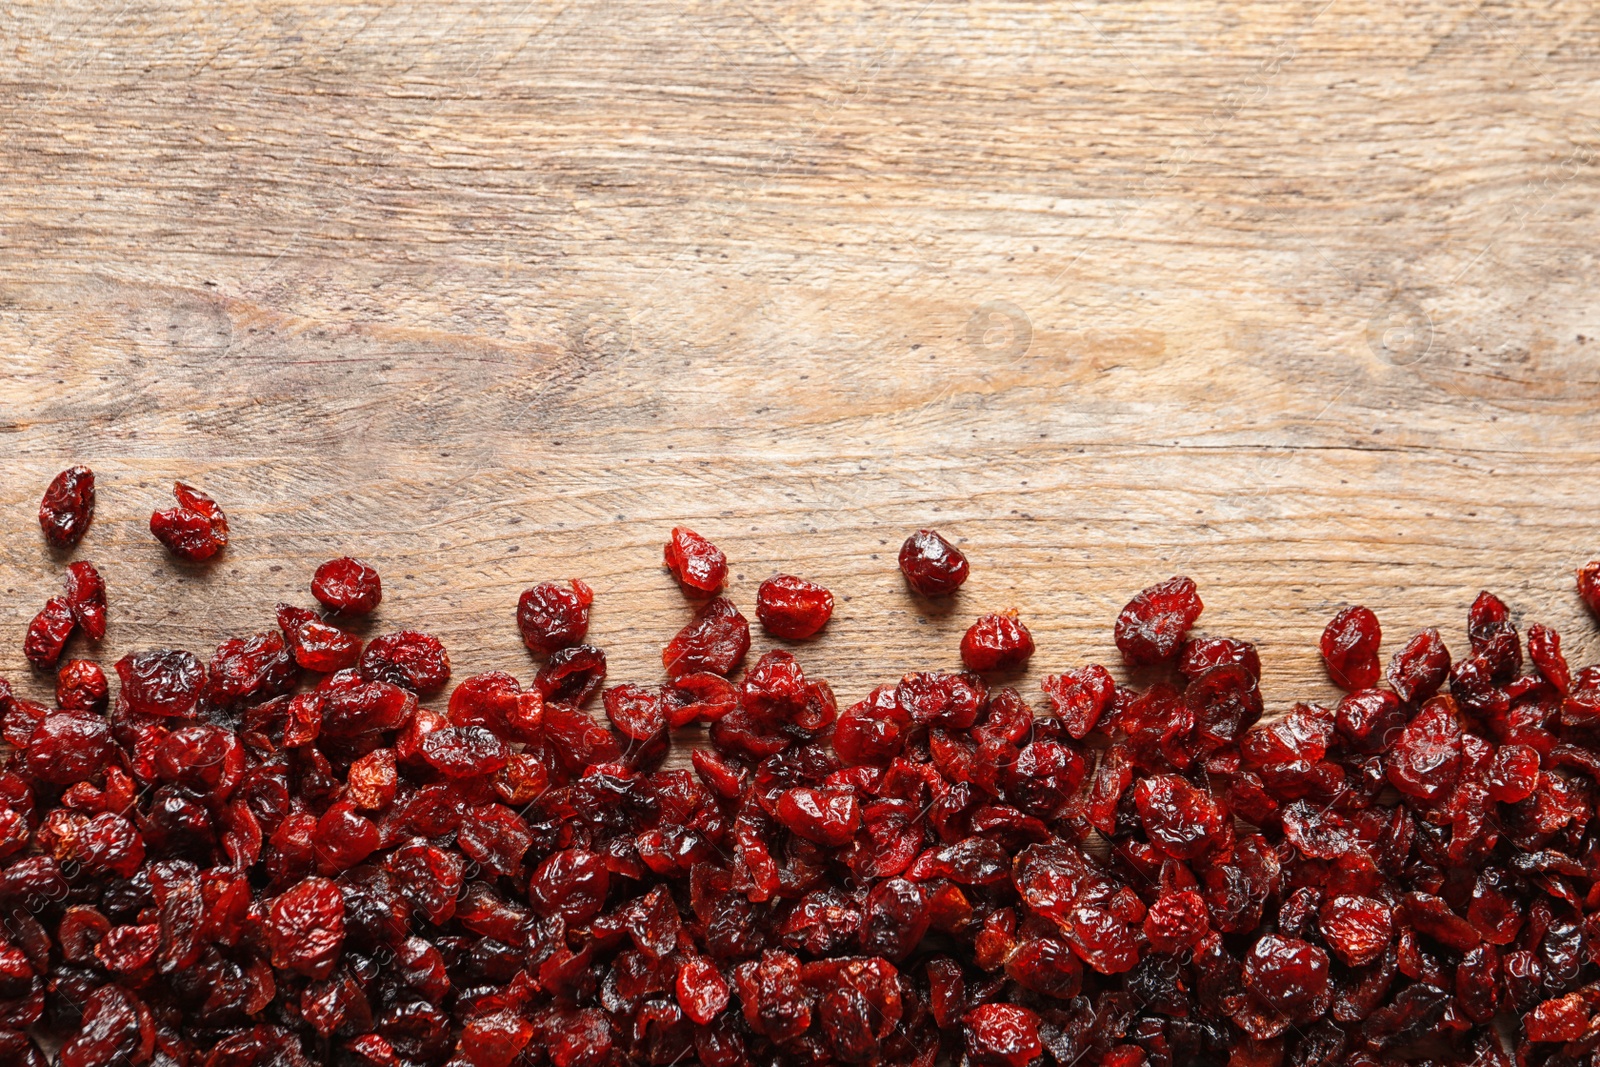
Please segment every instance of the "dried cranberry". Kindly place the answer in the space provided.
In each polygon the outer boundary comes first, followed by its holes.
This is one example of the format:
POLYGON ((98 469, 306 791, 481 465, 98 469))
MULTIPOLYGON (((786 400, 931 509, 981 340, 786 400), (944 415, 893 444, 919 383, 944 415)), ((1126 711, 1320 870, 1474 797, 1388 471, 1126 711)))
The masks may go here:
POLYGON ((186 716, 194 708, 205 685, 205 671, 199 659, 189 652, 180 650, 150 650, 126 655, 115 665, 121 684, 121 696, 132 710, 142 715, 167 717, 186 716))
POLYGON ((724 553, 708 540, 688 528, 674 527, 664 549, 665 565, 685 590, 693 595, 714 594, 721 589, 727 574, 727 561, 724 553))
POLYGON ((1600 615, 1600 559, 1586 564, 1577 571, 1577 589, 1582 600, 1595 615, 1600 615))
POLYGON ((328 978, 339 958, 345 935, 345 908, 343 896, 336 884, 324 878, 310 877, 301 881, 273 901, 266 921, 266 932, 274 966, 293 971, 313 979, 328 978))
POLYGON ((961 654, 963 662, 969 670, 984 672, 1015 669, 1026 663, 1034 651, 1033 639, 1027 628, 1017 617, 1014 609, 1004 614, 991 614, 980 617, 967 631, 961 642, 961 654))
POLYGON ((47 670, 54 668, 66 644, 77 624, 69 603, 63 598, 51 598, 34 618, 28 627, 23 646, 24 655, 34 667, 47 670))
POLYGON ((68 565, 63 598, 67 603, 77 623, 91 641, 101 641, 106 632, 106 592, 103 580, 94 565, 86 561, 77 561, 68 565))
POLYGON ((361 643, 358 638, 319 619, 313 611, 281 603, 277 610, 277 619, 285 641, 296 663, 303 668, 324 673, 331 673, 357 666, 361 652, 361 643))
POLYGON ((420 694, 431 693, 441 688, 450 677, 450 663, 448 654, 437 636, 417 631, 404 630, 373 639, 367 646, 360 659, 361 675, 370 681, 385 681, 420 694))
POLYGON ((66 548, 74 546, 81 540, 93 519, 95 507, 95 476, 88 467, 76 466, 62 471, 52 480, 44 495, 39 508, 39 522, 47 540, 53 547, 66 548))
POLYGON ((107 679, 101 667, 93 662, 81 660, 71 660, 61 665, 56 682, 56 702, 61 709, 71 711, 96 711, 102 709, 107 702, 109 690, 107 679))
POLYGON ((1381 629, 1376 615, 1363 605, 1342 609, 1329 623, 1322 634, 1320 645, 1323 660, 1334 683, 1348 692, 1370 688, 1378 682, 1381 668, 1378 652, 1381 636, 1381 629))
POLYGON ((1116 644, 1125 662, 1131 665, 1148 665, 1171 659, 1181 650, 1189 629, 1201 614, 1203 606, 1192 580, 1181 575, 1143 590, 1125 606, 1116 621, 1114 633, 1116 644))
POLYGON ((688 674, 705 672, 726 676, 742 661, 750 646, 749 625, 732 602, 722 597, 716 597, 700 609, 693 620, 676 634, 663 650, 662 660, 670 679, 676 680, 688 674))
POLYGON ((534 685, 545 701, 582 706, 600 689, 606 674, 606 657, 603 651, 592 646, 578 645, 557 651, 537 673, 534 685))
POLYGON ((1436 693, 1448 676, 1452 660, 1437 629, 1429 628, 1417 634, 1391 658, 1387 673, 1390 684, 1403 701, 1421 703, 1436 693))
POLYGON ((969 573, 969 563, 964 554, 938 532, 930 529, 920 529, 905 540, 899 552, 899 567, 913 591, 923 596, 932 597, 952 594, 964 583, 969 573))
POLYGON ((1045 1052, 1040 1040, 1038 1016, 1028 1009, 1009 1004, 981 1004, 962 1017, 968 1054, 973 1063, 985 1067, 1024 1067, 1045 1052))
POLYGON ((814 636, 830 620, 834 606, 834 599, 830 591, 815 583, 790 575, 777 575, 763 582, 757 591, 756 614, 763 628, 774 636, 791 640, 801 640, 814 636))
POLYGON ((151 533, 173 554, 192 563, 210 558, 227 545, 229 538, 229 525, 221 508, 210 496, 181 482, 176 482, 173 491, 179 506, 153 513, 150 520, 151 533))
POLYGON ((341 557, 326 561, 318 566, 313 576, 311 591, 315 599, 329 609, 348 615, 363 615, 374 611, 382 601, 382 587, 379 572, 366 561, 349 557, 341 557))
POLYGON ((517 623, 524 642, 530 651, 545 655, 582 643, 588 629, 590 607, 593 601, 593 592, 586 583, 573 579, 567 589, 554 582, 545 582, 523 591, 518 603, 517 623))

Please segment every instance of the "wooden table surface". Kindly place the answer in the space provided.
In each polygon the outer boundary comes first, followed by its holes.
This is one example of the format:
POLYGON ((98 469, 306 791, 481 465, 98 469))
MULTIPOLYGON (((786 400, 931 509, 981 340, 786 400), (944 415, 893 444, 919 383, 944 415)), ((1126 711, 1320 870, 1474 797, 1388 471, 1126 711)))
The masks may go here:
POLYGON ((850 702, 908 670, 956 666, 959 634, 977 613, 1016 606, 1039 643, 1024 692, 1044 673, 1113 656, 1109 625, 1131 592, 1180 571, 1201 583, 1204 630, 1257 641, 1269 707, 1331 695, 1313 645, 1338 605, 1364 601, 1384 620, 1387 652, 1430 623, 1463 648, 1464 610, 1480 587, 1565 632, 1575 664, 1594 659, 1600 643, 1573 590, 1572 569, 1598 552, 1600 17, 1592 3, 1156 2, 699 3, 171 4, 95 1, 6 8, 0 152, 0 672, 35 697, 48 690, 21 658, 21 635, 70 558, 47 550, 34 517, 47 478, 73 462, 98 471, 100 510, 77 555, 102 566, 113 617, 102 660, 148 645, 210 649, 222 636, 268 627, 277 601, 307 602, 310 570, 330 555, 361 554, 383 572, 387 597, 370 630, 425 627, 447 641, 458 678, 491 668, 532 676, 512 619, 518 591, 539 579, 582 576, 598 591, 591 635, 610 655, 612 681, 661 679, 659 647, 691 614, 659 562, 665 532, 680 522, 716 539, 733 561, 729 595, 750 614, 759 581, 784 570, 826 582, 841 600, 832 624, 797 655, 850 702), (181 476, 220 498, 236 539, 211 566, 176 566, 147 533, 147 518, 181 476), (973 577, 952 604, 914 601, 894 567, 899 541, 924 524, 961 539, 973 577))

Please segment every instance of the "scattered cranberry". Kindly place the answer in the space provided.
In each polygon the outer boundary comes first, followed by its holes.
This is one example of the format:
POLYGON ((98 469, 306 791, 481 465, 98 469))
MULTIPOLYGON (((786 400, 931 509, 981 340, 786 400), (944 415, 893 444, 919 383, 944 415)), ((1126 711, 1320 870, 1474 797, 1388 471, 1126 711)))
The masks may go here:
POLYGON ((824 627, 831 617, 835 601, 830 591, 819 585, 791 575, 777 575, 765 581, 758 587, 756 613, 761 624, 771 635, 790 640, 802 640, 813 636, 824 627))
POLYGON ((222 509, 210 496, 181 482, 176 482, 173 491, 179 506, 153 513, 150 520, 151 533, 173 554, 192 563, 209 559, 228 544, 229 526, 222 509))
POLYGON ((382 586, 378 571, 365 561, 348 557, 341 557, 324 562, 318 567, 313 577, 311 591, 316 600, 331 610, 350 615, 365 615, 376 609, 382 601, 382 586))
POLYGON ((88 467, 76 466, 62 471, 52 480, 45 493, 39 509, 39 522, 47 540, 53 547, 66 548, 74 546, 81 540, 93 519, 95 507, 95 476, 88 467))
POLYGON ((1330 677, 1336 685, 1348 692, 1370 688, 1380 679, 1381 665, 1378 653, 1382 630, 1376 615, 1365 606, 1354 606, 1341 611, 1329 622, 1322 635, 1320 645, 1322 656, 1330 677))
POLYGON ((960 649, 963 662, 969 670, 985 672, 1015 669, 1026 663, 1034 652, 1034 642, 1027 628, 1017 617, 1014 609, 1004 614, 991 614, 980 617, 966 632, 961 642, 960 649))
POLYGON ((1172 658, 1180 651, 1190 628, 1200 615, 1203 607, 1194 582, 1187 577, 1177 576, 1142 591, 1126 605, 1116 620, 1114 635, 1117 646, 1125 662, 1134 666, 1158 663, 1172 658))
POLYGON ((687 674, 702 672, 727 675, 742 661, 750 646, 749 625, 732 602, 721 596, 707 603, 696 615, 668 644, 663 651, 663 663, 670 679, 676 680, 687 674))
POLYGON ((727 576, 727 562, 725 554, 711 542, 693 531, 683 527, 674 527, 664 549, 665 565, 684 589, 694 595, 712 595, 720 590, 727 576))
POLYGON ((1583 601, 1595 615, 1600 615, 1600 559, 1586 564, 1577 571, 1577 589, 1583 601))
POLYGON ((91 641, 101 641, 106 634, 107 616, 106 592, 104 582, 94 565, 86 561, 77 561, 67 567, 64 597, 77 624, 91 641))
POLYGON ((965 582, 969 572, 969 564, 964 554, 935 530, 922 529, 907 538, 899 552, 899 566, 912 590, 921 595, 931 597, 952 594, 965 582))
POLYGON ((524 642, 530 651, 545 655, 582 643, 588 631, 590 606, 593 601, 593 592, 586 583, 573 579, 565 589, 555 582, 545 582, 524 591, 518 601, 517 622, 524 642))
POLYGON ((63 598, 58 597, 49 599, 28 627, 24 643, 24 655, 34 667, 47 670, 54 668, 66 644, 77 624, 69 603, 63 598))
MULTIPOLYGON (((1201 605, 1191 582, 1178 578, 1135 597, 1115 631, 1126 660, 1177 666, 1145 689, 1122 686, 1099 664, 1044 678, 1049 716, 974 671, 1021 664, 1033 643, 1012 616, 984 617, 962 642, 969 673, 913 672, 846 707, 787 650, 771 650, 730 681, 750 647, 749 625, 727 599, 712 598, 663 653, 669 680, 605 688, 603 720, 581 709, 605 684, 605 654, 590 645, 555 646, 527 689, 507 673, 474 674, 426 707, 451 679, 443 644, 414 630, 361 641, 303 608, 280 606, 279 629, 224 640, 210 657, 157 649, 123 657, 114 701, 101 668, 81 659, 60 664, 54 708, 22 698, 0 681, 0 733, 15 750, 0 775, 0 1014, 0 1061, 43 1067, 45 1046, 67 1067, 128 1063, 506 1067, 787 1063, 1036 1065, 1578 1063, 1590 1053, 1599 1008, 1594 810, 1600 767, 1600 666, 1569 668, 1554 630, 1529 625, 1526 651, 1503 600, 1480 594, 1468 615, 1469 648, 1454 662, 1436 630, 1407 642, 1378 688, 1375 626, 1344 612, 1324 645, 1331 676, 1352 689, 1332 708, 1305 702, 1264 721, 1257 651, 1237 638, 1187 638, 1201 605), (686 767, 666 764, 674 728, 712 724, 686 767)), ((36 647, 104 619, 104 588, 92 568, 75 570, 36 647)), ((546 603, 534 625, 542 642, 571 620, 546 603)))

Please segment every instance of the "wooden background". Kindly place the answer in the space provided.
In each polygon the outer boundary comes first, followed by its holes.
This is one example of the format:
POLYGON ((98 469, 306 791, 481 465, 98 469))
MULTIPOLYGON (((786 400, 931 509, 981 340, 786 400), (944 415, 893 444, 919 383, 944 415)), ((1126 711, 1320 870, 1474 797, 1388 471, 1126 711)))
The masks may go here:
POLYGON ((305 602, 316 562, 358 553, 381 568, 387 596, 371 632, 416 625, 444 637, 459 676, 495 668, 532 676, 512 620, 517 593, 535 580, 582 576, 598 590, 591 637, 610 654, 613 680, 660 680, 659 647, 691 614, 658 562, 667 528, 683 522, 716 539, 734 560, 729 594, 750 614, 757 583, 780 569, 826 582, 841 599, 832 625, 798 654, 848 702, 909 669, 956 666, 959 634, 977 613, 1017 606, 1039 642, 1026 693, 1043 673, 1113 656, 1109 624, 1130 593, 1179 571, 1196 577, 1207 605, 1201 628, 1258 642, 1270 707, 1331 695, 1313 644, 1336 607, 1359 599, 1384 619, 1386 655, 1417 627, 1438 623, 1459 650, 1468 602, 1482 586, 1565 633, 1575 664, 1595 658, 1600 641, 1572 590, 1572 568, 1598 552, 1600 13, 1591 2, 981 2, 316 4, 96 2, 6 5, 0 75, 0 673, 39 696, 19 649, 26 621, 58 587, 65 558, 46 549, 34 513, 49 476, 76 461, 99 472, 99 516, 77 555, 99 563, 111 587, 106 662, 143 645, 210 649, 222 636, 269 626, 276 601, 305 602), (211 491, 228 509, 236 541, 212 566, 175 565, 146 532, 176 476, 211 491), (929 523, 962 541, 974 567, 963 593, 942 608, 909 597, 893 563, 901 538, 929 523))

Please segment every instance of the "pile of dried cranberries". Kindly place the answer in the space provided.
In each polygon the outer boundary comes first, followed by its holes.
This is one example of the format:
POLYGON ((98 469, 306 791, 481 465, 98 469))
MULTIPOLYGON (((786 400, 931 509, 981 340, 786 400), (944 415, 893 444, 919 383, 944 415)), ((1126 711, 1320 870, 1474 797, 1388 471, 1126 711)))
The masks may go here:
MULTIPOLYGON (((1034 648, 1015 613, 982 617, 961 642, 969 673, 913 673, 846 709, 786 651, 768 652, 732 681, 750 646, 749 622, 722 593, 728 561, 707 539, 677 529, 664 559, 698 613, 664 648, 665 685, 605 685, 605 654, 584 642, 594 591, 580 581, 531 587, 516 606, 523 641, 544 660, 529 687, 501 672, 450 682, 450 658, 436 637, 406 629, 363 642, 340 622, 380 604, 378 572, 356 559, 319 567, 311 591, 327 612, 280 605, 275 629, 222 642, 207 662, 185 650, 147 650, 117 661, 115 697, 101 668, 79 659, 59 665, 55 708, 0 691, 4 738, 15 748, 0 779, 0 1064, 43 1065, 42 1042, 68 1067, 93 1065, 575 1067, 645 1064, 1188 1065, 1583 1064, 1600 1048, 1600 828, 1591 822, 1600 770, 1600 667, 1569 671, 1556 633, 1535 623, 1520 636, 1504 603, 1486 592, 1471 605, 1467 654, 1454 659, 1434 629, 1413 636, 1383 665, 1378 618, 1361 606, 1339 612, 1321 639, 1329 676, 1348 693, 1334 708, 1305 703, 1263 724, 1259 658, 1246 641, 1190 635, 1203 606, 1190 579, 1174 577, 1135 596, 1115 622, 1117 648, 1148 685, 1130 689, 1097 665, 1044 679, 1045 715, 978 672, 1015 668, 1034 648), (674 727, 712 724, 689 769, 662 770, 674 727), (597 696, 609 726, 584 710, 597 696)), ((105 584, 80 562, 28 632, 28 658, 53 669, 75 629, 104 634, 105 584)), ((152 532, 184 559, 206 559, 228 545, 228 524, 214 499, 180 485, 177 507, 153 516, 152 532)), ((774 634, 803 639, 828 623, 834 597, 818 584, 784 574, 762 584, 755 612, 774 634)), ((967 558, 934 531, 918 531, 899 558, 915 593, 946 597, 968 577, 967 558)), ((76 467, 50 487, 40 523, 57 546, 73 546, 93 517, 93 475, 76 467)), ((1600 611, 1600 565, 1580 571, 1579 592, 1600 611)))

